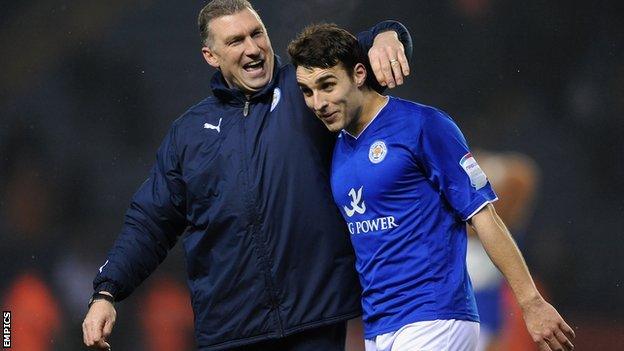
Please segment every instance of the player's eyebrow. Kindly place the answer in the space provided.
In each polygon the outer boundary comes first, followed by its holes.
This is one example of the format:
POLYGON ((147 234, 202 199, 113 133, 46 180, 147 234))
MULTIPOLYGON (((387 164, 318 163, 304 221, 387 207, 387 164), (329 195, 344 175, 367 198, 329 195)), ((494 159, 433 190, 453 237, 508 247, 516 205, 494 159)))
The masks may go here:
POLYGON ((297 83, 300 88, 302 88, 309 89, 309 88, 305 83, 301 83, 299 82, 297 83))
POLYGON ((315 84, 319 84, 325 82, 325 81, 333 78, 337 79, 337 78, 334 74, 330 73, 327 73, 323 75, 315 80, 315 84))
POLYGON ((312 87, 312 88, 310 87, 306 84, 298 80, 297 83, 298 84, 300 88, 311 89, 314 87, 320 85, 326 81, 330 79, 339 79, 331 72, 324 72, 317 78, 313 82, 309 82, 312 87))

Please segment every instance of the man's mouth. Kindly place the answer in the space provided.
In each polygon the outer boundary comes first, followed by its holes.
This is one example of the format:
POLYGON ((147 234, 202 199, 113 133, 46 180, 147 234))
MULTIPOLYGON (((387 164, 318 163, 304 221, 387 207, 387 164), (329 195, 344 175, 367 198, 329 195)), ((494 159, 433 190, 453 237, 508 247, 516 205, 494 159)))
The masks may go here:
POLYGON ((329 121, 330 120, 337 115, 337 111, 336 111, 329 113, 319 114, 319 117, 323 120, 329 121))
POLYGON ((254 72, 263 68, 265 60, 255 60, 253 61, 248 63, 244 65, 243 64, 243 69, 248 72, 254 72))

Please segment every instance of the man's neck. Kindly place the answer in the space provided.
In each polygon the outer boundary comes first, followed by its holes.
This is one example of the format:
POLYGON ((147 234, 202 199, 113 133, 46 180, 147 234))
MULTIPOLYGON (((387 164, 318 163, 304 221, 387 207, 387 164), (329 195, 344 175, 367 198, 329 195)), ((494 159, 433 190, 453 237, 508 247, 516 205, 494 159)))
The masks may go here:
POLYGON ((357 138, 377 115, 386 103, 388 98, 371 89, 363 92, 362 99, 363 102, 353 123, 345 129, 348 133, 357 138))

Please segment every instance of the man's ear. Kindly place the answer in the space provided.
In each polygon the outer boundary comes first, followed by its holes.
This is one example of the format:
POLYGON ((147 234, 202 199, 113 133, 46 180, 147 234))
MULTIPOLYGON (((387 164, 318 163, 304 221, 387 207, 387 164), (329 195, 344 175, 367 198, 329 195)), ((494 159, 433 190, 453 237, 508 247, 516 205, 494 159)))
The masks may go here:
POLYGON ((361 63, 357 63, 354 68, 353 72, 354 78, 354 80, 358 88, 363 86, 365 83, 367 75, 367 72, 365 66, 361 63))
POLYGON ((215 54, 213 50, 206 46, 205 46, 203 47, 202 48, 202 54, 206 62, 211 66, 217 69, 218 69, 220 65, 219 62, 219 57, 215 54))

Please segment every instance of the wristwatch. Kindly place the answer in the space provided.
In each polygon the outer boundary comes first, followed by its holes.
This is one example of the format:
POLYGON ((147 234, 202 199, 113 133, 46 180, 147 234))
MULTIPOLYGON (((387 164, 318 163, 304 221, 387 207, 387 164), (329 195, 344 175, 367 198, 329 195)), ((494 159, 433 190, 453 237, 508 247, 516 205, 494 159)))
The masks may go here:
POLYGON ((114 302, 114 297, 110 296, 110 295, 99 292, 95 292, 90 299, 88 303, 88 308, 90 308, 93 303, 97 300, 101 300, 102 299, 107 301, 111 303, 112 305, 114 302))

